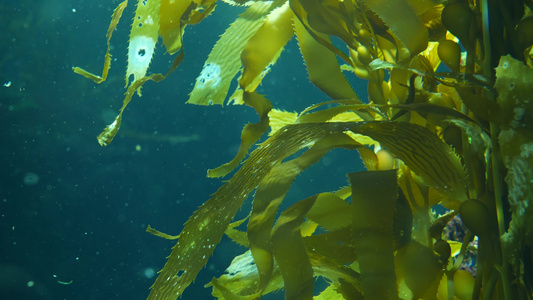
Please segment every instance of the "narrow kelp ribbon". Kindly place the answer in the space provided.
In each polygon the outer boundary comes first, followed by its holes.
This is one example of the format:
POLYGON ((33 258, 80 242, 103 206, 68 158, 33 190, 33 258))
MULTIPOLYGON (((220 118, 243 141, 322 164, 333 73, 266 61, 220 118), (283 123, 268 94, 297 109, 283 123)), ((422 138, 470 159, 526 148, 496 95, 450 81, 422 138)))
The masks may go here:
POLYGON ((73 67, 72 69, 74 72, 94 81, 95 83, 99 84, 103 82, 107 79, 108 72, 111 64, 110 43, 111 38, 114 31, 120 20, 124 10, 128 4, 128 0, 125 0, 116 7, 113 13, 111 21, 106 35, 107 41, 107 48, 104 61, 104 65, 103 69, 102 76, 95 75, 79 67, 73 67))

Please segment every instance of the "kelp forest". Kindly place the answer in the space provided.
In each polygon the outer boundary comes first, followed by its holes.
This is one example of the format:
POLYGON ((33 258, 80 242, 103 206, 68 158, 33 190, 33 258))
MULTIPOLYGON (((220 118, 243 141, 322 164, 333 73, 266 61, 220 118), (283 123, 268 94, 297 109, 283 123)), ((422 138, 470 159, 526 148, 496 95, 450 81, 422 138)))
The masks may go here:
MULTIPOLYGON (((533 61, 533 1, 522 0, 221 0, 243 10, 213 45, 186 103, 201 105, 247 105, 256 111, 260 121, 243 126, 240 147, 231 161, 208 171, 208 177, 232 176, 220 181, 220 188, 192 214, 177 237, 148 227, 148 232, 176 243, 148 293, 148 299, 177 299, 200 273, 224 235, 249 250, 236 254, 226 271, 206 285, 217 299, 257 299, 274 291, 288 299, 533 299, 533 61), (308 80, 323 92, 321 101, 311 102, 299 112, 287 112, 256 91, 294 36, 308 72, 308 80), (347 148, 360 158, 367 170, 348 174, 338 190, 326 191, 295 202, 283 210, 279 208, 296 177, 334 148, 347 148), (360 99, 349 82, 367 84, 368 99, 360 99), (234 218, 245 201, 252 201, 252 208, 245 219, 234 218), (313 285, 319 276, 328 284, 324 289, 313 285)), ((138 0, 129 37, 125 99, 114 121, 96 138, 100 145, 108 148, 120 129, 126 106, 141 95, 141 87, 149 81, 160 82, 176 70, 189 51, 183 37, 189 27, 216 13, 217 0, 138 0), (160 39, 167 54, 175 56, 166 74, 147 72, 160 39)), ((114 9, 106 36, 108 45, 101 76, 75 66, 72 71, 98 83, 105 81, 111 64, 112 36, 122 17, 129 20, 126 0, 114 9)))

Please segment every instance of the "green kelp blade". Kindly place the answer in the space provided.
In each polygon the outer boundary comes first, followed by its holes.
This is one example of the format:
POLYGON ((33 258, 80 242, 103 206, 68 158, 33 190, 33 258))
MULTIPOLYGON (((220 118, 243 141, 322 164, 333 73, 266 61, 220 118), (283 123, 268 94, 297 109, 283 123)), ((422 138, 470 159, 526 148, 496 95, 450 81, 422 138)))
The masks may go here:
POLYGON ((450 198, 462 202, 468 199, 466 184, 466 174, 459 157, 454 152, 452 148, 427 129, 419 125, 403 122, 365 122, 363 123, 346 123, 347 127, 353 132, 368 136, 377 141, 385 148, 391 152, 405 163, 410 169, 423 179, 426 184, 436 189, 437 191, 450 198))
POLYGON ((264 22, 268 14, 274 9, 282 5, 286 1, 280 0, 276 0, 272 2, 255 2, 233 23, 230 26, 218 41, 209 55, 199 76, 198 76, 194 87, 187 102, 200 105, 223 104, 232 80, 241 68, 241 54, 248 41, 259 29, 264 22))
POLYGON ((183 17, 188 18, 183 13, 190 12, 195 5, 191 0, 183 0, 179 1, 169 0, 162 0, 159 14, 160 16, 160 23, 159 34, 161 37, 168 53, 173 54, 181 48, 184 31, 186 26, 181 20, 183 17))
POLYGON ((319 194, 315 203, 307 215, 307 217, 329 231, 333 231, 350 226, 350 205, 341 198, 332 193, 322 193, 319 194))
POLYGON ((248 220, 248 217, 245 218, 237 221, 235 221, 229 224, 227 229, 226 229, 225 233, 230 239, 236 243, 245 247, 249 247, 249 242, 247 237, 246 232, 242 231, 236 228, 238 227, 247 220, 248 220))
POLYGON ((312 299, 313 293, 313 273, 310 261, 300 233, 300 226, 307 212, 315 202, 316 196, 313 196, 300 201, 286 209, 278 219, 273 229, 272 240, 273 252, 282 274, 284 282, 285 295, 285 299, 289 300, 296 299, 312 299))
MULTIPOLYGON (((341 105, 327 108, 319 111, 304 113, 300 114, 295 122, 298 123, 312 123, 325 122, 330 120, 336 116, 346 112, 353 112, 357 114, 361 119, 369 121, 375 119, 370 112, 374 111, 372 105, 366 104, 355 104, 353 105, 341 105)), ((351 121, 361 121, 356 119, 351 121)))
POLYGON ((103 82, 106 80, 111 63, 110 45, 110 41, 113 33, 115 29, 119 22, 123 12, 127 5, 128 1, 129 0, 125 0, 116 7, 113 13, 112 18, 106 35, 107 41, 107 48, 104 61, 104 65, 102 73, 102 76, 95 75, 81 68, 77 67, 73 67, 74 72, 94 81, 94 82, 98 84, 103 82))
MULTIPOLYGON (((362 104, 343 74, 341 70, 335 54, 327 48, 318 42, 310 34, 300 20, 296 17, 294 21, 295 30, 302 55, 305 61, 308 72, 311 82, 326 94, 333 99, 355 99, 355 101, 362 104)), ((322 39, 330 43, 329 37, 323 35, 322 39)))
POLYGON ((348 174, 352 187, 352 234, 361 274, 363 291, 366 300, 397 299, 398 293, 396 283, 393 248, 393 220, 398 187, 396 170, 389 170, 385 171, 370 171, 348 174))
POLYGON ((268 16, 266 20, 258 31, 248 41, 242 52, 241 57, 243 68, 242 75, 239 81, 240 88, 246 91, 254 91, 261 82, 263 78, 270 68, 276 61, 287 43, 294 36, 292 20, 294 15, 287 2, 285 4, 273 10, 268 16))
POLYGON ((321 159, 327 152, 336 147, 352 148, 362 146, 343 133, 336 133, 328 136, 318 141, 307 151, 300 156, 296 158, 278 165, 274 166, 267 176, 260 183, 254 197, 252 212, 248 226, 248 238, 250 242, 250 248, 254 257, 259 273, 260 280, 259 289, 264 289, 270 280, 273 268, 273 264, 272 247, 270 239, 272 226, 279 207, 296 176, 308 167, 321 159))
POLYGON ((191 283, 206 263, 216 246, 220 241, 226 229, 243 202, 273 167, 287 157, 295 153, 301 149, 313 146, 315 142, 334 133, 341 133, 346 129, 342 126, 337 126, 327 123, 323 124, 299 124, 287 126, 279 130, 251 153, 249 157, 231 179, 226 182, 221 188, 190 217, 181 233, 178 241, 153 286, 148 299, 176 299, 191 283))

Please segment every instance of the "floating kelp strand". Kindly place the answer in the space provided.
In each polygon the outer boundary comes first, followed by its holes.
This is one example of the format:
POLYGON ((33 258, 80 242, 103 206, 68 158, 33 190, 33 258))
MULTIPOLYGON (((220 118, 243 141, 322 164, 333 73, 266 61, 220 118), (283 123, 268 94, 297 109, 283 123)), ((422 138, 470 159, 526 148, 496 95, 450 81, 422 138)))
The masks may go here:
POLYGON ((102 74, 102 76, 99 76, 86 71, 84 69, 77 67, 73 67, 74 72, 94 81, 96 83, 100 83, 104 82, 107 78, 108 72, 110 68, 111 64, 110 43, 111 38, 113 33, 121 18, 122 14, 128 3, 128 0, 125 0, 116 7, 113 13, 112 18, 106 35, 107 41, 107 47, 102 74))

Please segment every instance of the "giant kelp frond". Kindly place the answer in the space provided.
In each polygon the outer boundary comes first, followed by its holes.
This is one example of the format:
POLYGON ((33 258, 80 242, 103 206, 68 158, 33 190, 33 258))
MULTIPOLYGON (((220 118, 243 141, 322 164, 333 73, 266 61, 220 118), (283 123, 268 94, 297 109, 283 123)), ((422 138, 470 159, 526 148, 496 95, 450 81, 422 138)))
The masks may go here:
MULTIPOLYGON (((313 278, 324 277, 329 286, 314 298, 319 299, 480 299, 533 299, 533 217, 531 185, 533 178, 533 100, 533 25, 530 1, 322 0, 227 0, 230 4, 248 7, 214 44, 187 102, 204 105, 230 103, 252 106, 259 116, 259 122, 243 127, 240 148, 232 161, 208 172, 211 177, 225 176, 238 167, 236 173, 190 217, 150 293, 149 299, 176 299, 189 286, 206 263, 224 234, 250 250, 235 258, 225 274, 209 283, 218 299, 253 299, 283 288, 287 299, 310 299, 315 295, 313 278), (268 98, 255 92, 294 35, 311 81, 327 98, 322 103, 312 104, 298 114, 274 108, 268 98), (356 149, 368 171, 349 174, 351 185, 336 192, 325 191, 296 202, 283 211, 279 210, 296 176, 318 161, 332 148, 356 149), (255 189, 253 206, 248 219, 230 223, 240 207, 255 189), (354 76, 367 81, 368 101, 359 98, 348 76, 354 76), (270 127, 270 137, 244 158, 270 127), (438 203, 449 211, 443 217, 432 211, 438 203), (238 88, 227 98, 233 79, 238 88), (246 232, 236 227, 247 220, 246 232)), ((184 57, 182 39, 186 26, 198 23, 215 10, 216 0, 138 0, 130 38, 127 78, 134 75, 117 118, 97 139, 103 147, 109 144, 119 129, 125 107, 146 81, 161 81, 177 67, 184 57), (166 75, 146 75, 158 36, 170 54, 180 51, 166 75)), ((127 4, 126 0, 115 9, 107 34, 107 50, 102 77, 76 67, 74 71, 98 83, 105 81, 110 65, 110 38, 127 4)), ((344 160, 331 164, 333 169, 344 160)), ((171 237, 152 230, 158 236, 171 237)))

